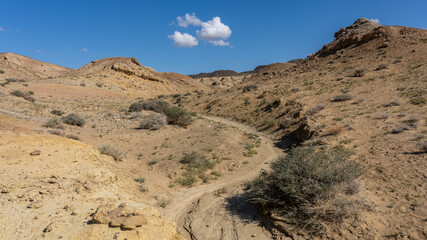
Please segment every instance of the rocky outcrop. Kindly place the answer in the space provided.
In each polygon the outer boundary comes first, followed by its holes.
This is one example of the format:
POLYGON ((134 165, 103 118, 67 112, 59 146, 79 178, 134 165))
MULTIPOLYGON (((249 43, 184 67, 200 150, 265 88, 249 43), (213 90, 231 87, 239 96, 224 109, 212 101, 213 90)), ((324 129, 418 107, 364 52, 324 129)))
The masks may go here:
POLYGON ((333 54, 337 51, 341 49, 346 48, 355 44, 361 44, 365 43, 382 35, 383 31, 380 30, 382 25, 365 18, 360 18, 351 25, 345 28, 342 28, 334 34, 335 39, 332 43, 327 44, 319 51, 314 56, 324 57, 333 54))
POLYGON ((123 230, 131 230, 141 226, 147 224, 147 217, 144 215, 143 210, 135 206, 130 205, 125 203, 121 203, 117 208, 113 208, 113 205, 100 205, 97 209, 95 213, 92 218, 92 222, 98 224, 109 224, 110 227, 119 227, 123 230))

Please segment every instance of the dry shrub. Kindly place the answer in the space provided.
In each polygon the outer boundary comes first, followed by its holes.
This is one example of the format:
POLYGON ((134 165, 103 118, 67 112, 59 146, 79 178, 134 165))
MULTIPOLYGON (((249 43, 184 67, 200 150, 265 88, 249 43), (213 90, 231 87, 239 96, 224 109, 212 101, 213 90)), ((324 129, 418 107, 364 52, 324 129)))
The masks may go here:
POLYGON ((288 155, 279 158, 275 161, 271 163, 271 172, 262 172, 258 178, 257 178, 248 185, 250 200, 253 203, 261 205, 264 209, 273 211, 281 216, 286 218, 298 225, 312 231, 318 231, 322 229, 323 223, 327 222, 340 223, 343 219, 357 214, 358 197, 354 195, 359 191, 359 186, 356 180, 362 173, 359 166, 354 162, 348 159, 348 154, 344 152, 336 150, 327 151, 323 150, 316 151, 313 147, 299 147, 291 149, 288 155))
POLYGON ((107 155, 113 157, 114 160, 117 161, 123 161, 123 159, 125 156, 125 154, 114 147, 110 145, 105 145, 100 148, 99 149, 101 154, 107 155))
POLYGON ((56 118, 52 118, 50 119, 43 124, 42 127, 58 129, 64 129, 64 127, 59 119, 56 118))
POLYGON ((338 126, 333 126, 327 129, 324 134, 326 136, 332 136, 330 135, 334 136, 337 135, 341 133, 345 130, 346 127, 343 125, 336 125, 338 126))
POLYGON ((426 153, 427 153, 427 141, 426 141, 419 143, 418 146, 420 149, 422 151, 426 153))
POLYGON ((166 102, 160 100, 154 99, 148 99, 150 100, 143 101, 139 101, 131 104, 129 108, 129 112, 135 112, 143 110, 152 111, 159 113, 163 112, 164 108, 166 108, 169 104, 166 102))
POLYGON ((351 100, 353 97, 351 95, 345 94, 341 94, 334 96, 335 97, 331 100, 334 102, 339 102, 351 100))
POLYGON ((62 122, 69 125, 73 125, 77 126, 82 127, 85 125, 85 120, 77 114, 72 113, 62 118, 62 122))
POLYGON ((158 130, 162 128, 167 124, 167 120, 165 115, 161 114, 149 114, 151 115, 144 116, 141 122, 140 123, 139 128, 143 129, 158 130))

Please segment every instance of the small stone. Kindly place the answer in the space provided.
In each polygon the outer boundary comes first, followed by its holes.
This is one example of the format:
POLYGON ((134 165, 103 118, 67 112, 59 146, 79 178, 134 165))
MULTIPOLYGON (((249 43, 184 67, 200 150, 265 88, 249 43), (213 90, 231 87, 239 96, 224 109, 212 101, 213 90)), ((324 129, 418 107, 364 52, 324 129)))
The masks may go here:
POLYGON ((97 209, 95 213, 92 218, 92 222, 94 223, 103 224, 108 224, 110 221, 109 213, 109 209, 112 207, 108 205, 100 205, 97 209))
POLYGON ((256 237, 256 234, 252 234, 251 237, 254 237, 252 238, 256 237))
POLYGON ((32 156, 37 156, 41 154, 41 151, 40 150, 36 150, 32 152, 29 154, 32 156))
POLYGON ((43 201, 39 200, 31 202, 28 206, 28 208, 37 209, 41 208, 42 206, 43 208, 44 203, 43 205, 43 201))

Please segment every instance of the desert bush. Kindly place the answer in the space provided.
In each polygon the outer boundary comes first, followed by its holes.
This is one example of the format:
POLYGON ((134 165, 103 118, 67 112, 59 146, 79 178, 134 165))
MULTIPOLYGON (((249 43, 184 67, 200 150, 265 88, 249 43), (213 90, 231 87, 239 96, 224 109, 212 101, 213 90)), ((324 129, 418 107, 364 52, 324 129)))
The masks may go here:
POLYGON ((308 110, 307 109, 306 115, 312 115, 316 114, 325 108, 325 104, 320 104, 316 106, 308 110))
POLYGON ((30 95, 32 95, 35 93, 31 91, 27 92, 23 92, 19 90, 12 90, 14 91, 10 92, 10 96, 11 95, 18 97, 21 97, 28 101, 33 102, 35 102, 35 98, 34 98, 30 95))
POLYGON ((75 140, 78 140, 79 142, 80 138, 78 136, 74 135, 70 135, 72 134, 66 136, 66 138, 67 138, 75 140))
POLYGON ((418 115, 411 115, 407 118, 409 119, 407 119, 402 122, 412 127, 416 127, 418 122, 419 122, 420 118, 418 115))
POLYGON ((134 112, 136 113, 132 113, 129 117, 129 119, 135 119, 145 116, 143 114, 139 112, 134 112))
POLYGON ((326 136, 333 136, 337 135, 341 133, 345 130, 345 126, 343 125, 336 125, 338 126, 333 126, 327 129, 324 134, 326 136))
POLYGON ((279 158, 271 163, 271 172, 262 172, 259 177, 249 184, 249 194, 251 202, 262 205, 265 209, 274 209, 279 214, 308 229, 319 229, 323 222, 341 222, 344 218, 353 214, 356 208, 352 207, 358 201, 352 201, 351 195, 355 194, 358 190, 358 186, 355 181, 362 173, 359 167, 355 162, 348 160, 348 155, 340 151, 331 151, 321 150, 317 151, 311 147, 298 147, 291 149, 288 155, 279 158))
POLYGON ((167 118, 167 120, 170 124, 177 125, 183 127, 190 125, 193 121, 191 114, 184 109, 179 107, 173 106, 167 106, 163 111, 167 118))
POLYGON ((26 94, 25 93, 19 90, 12 90, 14 91, 10 92, 10 96, 11 95, 18 97, 22 97, 26 94))
POLYGON ((151 115, 144 116, 141 122, 140 123, 139 128, 143 129, 158 130, 165 126, 167 123, 167 119, 165 115, 161 114, 149 114, 151 115))
POLYGON ((129 108, 129 112, 135 112, 139 111, 144 110, 152 111, 160 113, 164 111, 164 110, 169 104, 166 102, 156 99, 148 99, 150 100, 143 101, 139 101, 131 104, 129 108))
POLYGON ((406 125, 399 125, 401 126, 397 126, 391 129, 390 133, 394 134, 398 134, 404 132, 402 131, 409 130, 410 128, 410 127, 406 125))
POLYGON ((380 105, 383 107, 387 107, 398 106, 402 105, 398 102, 396 101, 391 101, 391 102, 380 105))
POLYGON ((377 71, 385 69, 387 69, 388 65, 386 64, 380 64, 375 70, 377 71))
POLYGON ((215 163, 210 161, 206 156, 202 155, 195 151, 193 151, 189 153, 184 153, 184 157, 179 162, 186 165, 187 172, 190 173, 197 174, 202 173, 209 169, 212 169, 215 165, 215 163))
POLYGON ((110 145, 105 145, 100 148, 99 149, 101 154, 107 155, 113 157, 114 160, 117 161, 123 161, 123 159, 125 156, 125 154, 114 147, 110 145))
POLYGON ((52 110, 50 113, 54 115, 61 116, 65 113, 66 112, 64 112, 60 110, 52 110))
POLYGON ((366 72, 366 70, 364 69, 356 69, 353 75, 351 76, 356 77, 361 77, 365 76, 366 72))
POLYGON ((415 97, 411 99, 410 98, 410 103, 414 105, 423 105, 427 103, 427 99, 423 97, 415 97))
POLYGON ((186 187, 190 187, 194 185, 197 181, 197 178, 193 175, 189 175, 187 174, 177 179, 177 182, 181 185, 186 187))
POLYGON ((0 70, 0 74, 4 74, 5 73, 4 70, 0 70))
POLYGON ((427 153, 427 141, 426 141, 419 143, 418 146, 420 149, 422 151, 426 153, 427 153))
POLYGON ((51 134, 59 136, 63 136, 65 134, 63 132, 57 129, 49 129, 47 132, 51 134))
POLYGON ((243 92, 247 92, 251 91, 256 90, 258 89, 258 85, 254 84, 249 84, 251 85, 247 85, 243 87, 243 92))
POLYGON ((352 96, 347 94, 341 94, 334 96, 332 101, 335 102, 347 101, 352 99, 352 96))
POLYGON ((81 117, 78 115, 74 113, 72 113, 64 117, 62 117, 62 122, 69 125, 73 125, 77 126, 82 127, 85 125, 85 120, 81 117))
POLYGON ((275 127, 277 125, 278 121, 277 119, 268 119, 264 121, 264 125, 265 125, 269 127, 275 127))
POLYGON ((380 113, 376 115, 375 118, 376 119, 384 120, 389 118, 390 115, 386 113, 380 113))
POLYGON ((51 128, 60 129, 64 129, 64 127, 61 122, 60 119, 54 118, 52 118, 50 119, 43 124, 42 127, 51 128))

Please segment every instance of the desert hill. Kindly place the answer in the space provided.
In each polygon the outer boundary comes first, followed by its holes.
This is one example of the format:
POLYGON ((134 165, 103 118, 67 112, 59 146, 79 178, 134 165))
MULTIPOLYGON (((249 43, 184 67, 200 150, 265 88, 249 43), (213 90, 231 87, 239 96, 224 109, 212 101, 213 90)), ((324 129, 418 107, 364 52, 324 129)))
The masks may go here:
POLYGON ((43 62, 24 56, 12 53, 0 53, 0 69, 4 71, 4 73, 0 75, 0 79, 5 80, 3 79, 12 78, 30 80, 40 79, 43 78, 60 76, 68 73, 72 71, 72 69, 49 63, 43 62))
POLYGON ((96 60, 76 70, 58 71, 58 75, 41 75, 37 61, 34 69, 0 64, 1 80, 10 71, 6 78, 29 78, 22 81, 10 81, 0 86, 0 167, 0 238, 75 239, 231 239, 426 239, 426 150, 422 148, 427 140, 427 30, 397 26, 384 26, 365 19, 359 19, 351 25, 336 32, 335 39, 305 59, 260 66, 251 73, 238 76, 218 76, 196 79, 175 73, 160 73, 139 63, 135 58, 114 57, 96 60), (310 232, 296 223, 280 216, 280 210, 249 204, 247 183, 271 170, 269 163, 295 146, 307 146, 322 150, 339 150, 360 166, 362 173, 349 191, 343 193, 332 212, 325 204, 312 209, 331 216, 332 221, 325 222, 310 232), (340 218, 332 217, 340 210, 351 213, 340 218), (348 204, 351 197, 358 200, 356 206, 348 204))
MULTIPOLYGON (((353 24, 335 33, 335 40, 295 66, 277 65, 272 70, 256 74, 226 90, 196 98, 190 97, 182 99, 182 104, 199 112, 228 118, 253 126, 261 131, 269 133, 276 139, 278 147, 291 144, 329 148, 344 148, 354 152, 353 160, 363 165, 365 172, 363 179, 365 189, 362 193, 373 210, 365 212, 357 226, 349 224, 339 232, 349 239, 356 238, 355 233, 359 233, 358 237, 373 239, 382 236, 393 236, 397 231, 402 238, 422 239, 426 236, 423 222, 426 212, 422 209, 425 203, 425 189, 425 176, 427 170, 425 164, 426 156, 420 148, 427 137, 427 76, 427 30, 397 26, 383 26, 366 19, 359 19, 353 24)), ((273 219, 278 228, 286 230, 286 226, 273 219)), ((341 238, 328 231, 331 238, 341 238)))

